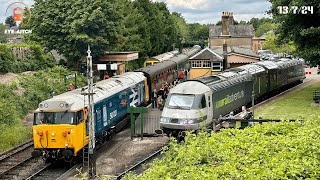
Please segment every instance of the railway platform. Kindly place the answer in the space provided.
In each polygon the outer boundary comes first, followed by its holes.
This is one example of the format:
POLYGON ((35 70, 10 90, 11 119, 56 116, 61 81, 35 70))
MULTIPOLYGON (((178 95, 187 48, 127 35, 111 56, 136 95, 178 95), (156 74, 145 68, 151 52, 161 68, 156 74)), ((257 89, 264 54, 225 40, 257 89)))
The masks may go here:
MULTIPOLYGON (((160 118, 162 111, 157 108, 152 108, 146 113, 144 113, 143 118, 143 135, 146 136, 152 136, 157 135, 154 131, 160 129, 160 118)), ((135 125, 135 134, 138 136, 140 136, 142 131, 141 130, 141 115, 140 115, 136 118, 135 125)))

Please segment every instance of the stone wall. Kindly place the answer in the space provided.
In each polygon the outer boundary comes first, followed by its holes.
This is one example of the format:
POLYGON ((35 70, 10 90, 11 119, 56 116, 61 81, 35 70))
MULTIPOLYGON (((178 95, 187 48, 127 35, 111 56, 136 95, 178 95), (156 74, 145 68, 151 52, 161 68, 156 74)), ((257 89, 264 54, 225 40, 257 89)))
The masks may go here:
POLYGON ((214 49, 215 48, 222 47, 224 43, 224 42, 229 46, 234 46, 241 47, 249 49, 252 49, 252 38, 250 37, 218 37, 214 37, 210 39, 210 48, 214 49))

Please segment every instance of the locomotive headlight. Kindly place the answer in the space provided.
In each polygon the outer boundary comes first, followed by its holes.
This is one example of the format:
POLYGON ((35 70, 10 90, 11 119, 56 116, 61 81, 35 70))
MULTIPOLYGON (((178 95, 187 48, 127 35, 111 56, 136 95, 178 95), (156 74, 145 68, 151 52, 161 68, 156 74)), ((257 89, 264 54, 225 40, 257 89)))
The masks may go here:
POLYGON ((192 124, 196 121, 193 120, 190 120, 189 119, 188 124, 192 124))
POLYGON ((160 122, 167 123, 169 123, 170 118, 165 117, 161 117, 160 120, 160 122))

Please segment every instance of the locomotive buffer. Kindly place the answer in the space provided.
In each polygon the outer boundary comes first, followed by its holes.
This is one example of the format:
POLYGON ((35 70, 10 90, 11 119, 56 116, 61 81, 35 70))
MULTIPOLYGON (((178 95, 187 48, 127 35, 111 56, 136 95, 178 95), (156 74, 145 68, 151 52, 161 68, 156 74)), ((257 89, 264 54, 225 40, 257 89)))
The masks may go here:
POLYGON ((93 86, 93 79, 92 62, 92 58, 90 48, 90 46, 88 46, 88 52, 87 50, 88 56, 87 55, 88 81, 88 93, 82 93, 82 95, 88 95, 88 103, 89 103, 88 107, 88 111, 89 131, 89 145, 83 148, 83 170, 87 170, 89 178, 94 178, 96 174, 96 169, 95 148, 95 135, 94 108, 94 101, 93 97, 94 93, 93 86))

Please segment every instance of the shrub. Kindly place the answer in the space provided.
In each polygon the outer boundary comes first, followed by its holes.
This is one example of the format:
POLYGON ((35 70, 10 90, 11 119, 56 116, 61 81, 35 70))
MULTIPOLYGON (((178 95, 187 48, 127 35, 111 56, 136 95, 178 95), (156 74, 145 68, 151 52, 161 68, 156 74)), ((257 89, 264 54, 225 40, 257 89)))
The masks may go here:
POLYGON ((145 171, 142 176, 129 175, 126 179, 304 179, 308 178, 315 179, 320 177, 320 154, 318 150, 320 148, 319 135, 320 130, 319 121, 306 121, 302 122, 291 122, 269 123, 242 130, 231 129, 223 130, 219 133, 213 133, 209 135, 201 131, 197 136, 193 134, 188 134, 183 145, 172 142, 165 154, 165 157, 152 163, 149 170, 145 171))

